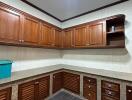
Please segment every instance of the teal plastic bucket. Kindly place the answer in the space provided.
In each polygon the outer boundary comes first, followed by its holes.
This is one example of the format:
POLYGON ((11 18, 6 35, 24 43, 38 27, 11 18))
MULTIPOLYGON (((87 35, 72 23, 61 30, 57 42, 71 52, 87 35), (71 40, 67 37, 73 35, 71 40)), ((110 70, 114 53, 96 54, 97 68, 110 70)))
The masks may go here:
POLYGON ((0 60, 0 79, 2 79, 6 78, 11 77, 11 73, 12 65, 12 61, 8 60, 0 60))

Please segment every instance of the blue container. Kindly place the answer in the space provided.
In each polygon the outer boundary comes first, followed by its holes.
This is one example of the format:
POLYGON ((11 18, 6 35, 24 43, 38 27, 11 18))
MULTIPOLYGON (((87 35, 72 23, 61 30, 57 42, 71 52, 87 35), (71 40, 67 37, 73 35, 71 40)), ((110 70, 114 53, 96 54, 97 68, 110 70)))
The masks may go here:
POLYGON ((7 78, 11 76, 11 73, 12 61, 8 60, 0 60, 0 79, 7 78))

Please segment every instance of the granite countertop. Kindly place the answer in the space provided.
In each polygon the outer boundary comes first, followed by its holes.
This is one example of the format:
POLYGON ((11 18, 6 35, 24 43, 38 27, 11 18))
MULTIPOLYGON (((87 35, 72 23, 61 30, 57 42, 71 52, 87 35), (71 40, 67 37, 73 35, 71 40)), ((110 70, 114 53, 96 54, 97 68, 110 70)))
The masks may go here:
POLYGON ((98 75, 112 78, 123 80, 128 81, 132 81, 132 73, 119 72, 107 70, 100 69, 90 68, 85 67, 73 66, 69 65, 57 64, 59 65, 55 65, 39 68, 33 69, 20 71, 16 72, 13 72, 11 77, 10 78, 2 79, 0 80, 0 84, 3 84, 15 81, 26 78, 34 76, 39 75, 53 71, 57 70, 62 69, 72 70, 86 73, 98 75))

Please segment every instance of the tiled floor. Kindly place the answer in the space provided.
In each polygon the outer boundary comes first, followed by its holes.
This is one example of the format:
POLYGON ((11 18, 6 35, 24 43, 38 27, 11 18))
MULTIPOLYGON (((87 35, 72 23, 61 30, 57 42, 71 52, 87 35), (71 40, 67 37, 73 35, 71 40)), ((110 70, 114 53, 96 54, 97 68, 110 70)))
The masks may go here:
POLYGON ((78 98, 70 94, 63 91, 59 93, 53 97, 48 100, 84 100, 79 98, 78 98))

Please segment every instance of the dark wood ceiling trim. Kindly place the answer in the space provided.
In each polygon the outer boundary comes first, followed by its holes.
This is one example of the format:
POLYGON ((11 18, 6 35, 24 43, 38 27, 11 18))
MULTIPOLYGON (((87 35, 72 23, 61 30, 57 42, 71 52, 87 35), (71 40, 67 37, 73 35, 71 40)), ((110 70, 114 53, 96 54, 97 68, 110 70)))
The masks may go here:
POLYGON ((77 18, 90 13, 95 12, 99 10, 105 9, 105 8, 113 6, 124 2, 128 1, 130 0, 122 0, 109 4, 98 8, 84 13, 80 14, 70 18, 68 18, 64 20, 62 20, 45 11, 42 9, 29 2, 26 0, 20 0, 27 4, 31 6, 44 13, 59 21, 62 22, 64 22, 72 19, 77 18))
POLYGON ((51 17, 61 22, 63 21, 49 13, 42 9, 29 2, 26 0, 20 0, 27 4, 40 11, 44 13, 45 14, 46 14, 51 17))

